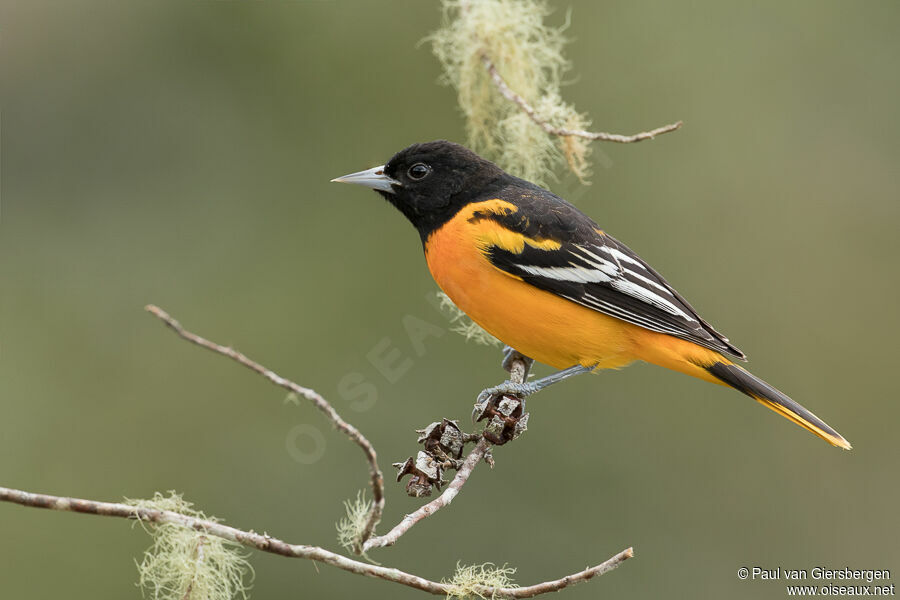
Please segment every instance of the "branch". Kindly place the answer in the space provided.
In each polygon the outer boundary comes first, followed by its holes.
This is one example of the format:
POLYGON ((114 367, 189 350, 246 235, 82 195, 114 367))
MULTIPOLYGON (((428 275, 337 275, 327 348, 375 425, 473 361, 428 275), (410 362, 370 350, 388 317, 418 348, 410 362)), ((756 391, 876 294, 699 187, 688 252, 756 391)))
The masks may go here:
MULTIPOLYGON (((325 563, 355 574, 386 580, 437 595, 449 595, 459 591, 454 584, 433 581, 395 569, 358 561, 316 546, 288 543, 265 534, 242 530, 218 522, 175 512, 125 504, 39 494, 4 487, 0 487, 0 500, 24 506, 123 518, 158 524, 172 524, 268 553, 325 563)), ((374 501, 364 531, 353 550, 362 554, 368 549, 392 545, 415 524, 451 503, 480 461, 486 459, 493 444, 483 436, 460 466, 455 477, 441 496, 406 517, 385 536, 372 537, 384 508, 384 483, 373 446, 357 429, 342 419, 330 404, 318 393, 284 378, 232 348, 214 343, 183 328, 180 323, 160 308, 150 305, 145 309, 161 320, 179 336, 197 345, 232 359, 279 386, 310 400, 343 432, 363 450, 369 465, 374 501)), ((628 548, 598 565, 559 579, 524 587, 496 587, 476 585, 469 589, 480 597, 514 598, 528 598, 565 588, 611 571, 633 555, 633 550, 628 548)), ((507 360, 511 381, 524 383, 530 365, 529 360, 515 352, 507 360)))
POLYGON ((591 132, 583 130, 556 127, 540 117, 535 109, 521 96, 511 89, 499 73, 495 65, 483 50, 479 54, 484 65, 501 94, 510 101, 514 103, 536 124, 549 134, 564 137, 579 137, 593 141, 599 140, 620 143, 632 143, 654 138, 659 135, 677 130, 682 126, 683 122, 679 121, 648 131, 628 136, 603 132, 591 132))
POLYGON ((394 545, 398 539, 416 524, 451 503, 468 479, 475 467, 485 456, 492 444, 482 437, 469 454, 451 482, 439 497, 424 505, 414 512, 406 515, 394 528, 385 535, 373 537, 366 541, 363 547, 364 553, 374 548, 394 545))
MULTIPOLYGON (((159 524, 171 523, 262 551, 287 557, 300 558, 328 564, 352 573, 386 580, 437 595, 446 595, 453 590, 450 584, 436 582, 395 569, 357 561, 315 546, 287 543, 270 536, 242 530, 209 520, 199 519, 174 512, 143 508, 120 503, 112 503, 32 493, 0 486, 0 500, 31 507, 132 519, 159 524)), ((565 588, 611 571, 633 555, 633 550, 628 548, 599 565, 557 580, 519 588, 497 588, 482 586, 474 590, 484 597, 528 598, 565 588)))
MULTIPOLYGON (((490 450, 492 444, 486 439, 482 437, 459 468, 454 478, 443 493, 436 499, 422 506, 417 510, 407 515, 391 530, 386 535, 373 537, 365 542, 362 550, 366 552, 371 549, 393 545, 404 534, 416 524, 450 504, 465 484, 479 462, 484 459, 490 450)), ((525 358, 517 354, 510 362, 510 381, 517 383, 524 383, 529 369, 529 365, 525 358)))
MULTIPOLYGON (((313 390, 302 386, 277 374, 232 348, 214 343, 183 328, 181 324, 162 309, 154 305, 147 305, 144 309, 158 318, 181 337, 197 345, 227 357, 268 379, 272 383, 309 400, 332 421, 337 428, 345 434, 362 449, 368 462, 373 499, 373 503, 365 527, 361 533, 359 546, 370 538, 381 518, 385 504, 383 475, 377 464, 377 456, 374 448, 364 435, 352 425, 346 422, 322 396, 313 390)), ((354 549, 361 552, 361 547, 354 549)))

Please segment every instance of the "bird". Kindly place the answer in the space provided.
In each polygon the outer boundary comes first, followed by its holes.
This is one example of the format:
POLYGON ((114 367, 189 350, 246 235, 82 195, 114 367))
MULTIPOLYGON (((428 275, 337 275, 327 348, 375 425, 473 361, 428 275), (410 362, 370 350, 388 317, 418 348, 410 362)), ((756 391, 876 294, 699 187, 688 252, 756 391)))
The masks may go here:
POLYGON ((406 217, 419 233, 428 267, 436 283, 460 310, 493 336, 523 355, 560 370, 551 375, 525 384, 508 382, 485 391, 492 394, 512 393, 522 397, 578 374, 621 368, 639 360, 736 389, 835 446, 850 450, 850 443, 815 414, 734 362, 746 360, 745 354, 708 323, 653 267, 568 201, 537 185, 512 175, 462 145, 443 140, 412 144, 379 166, 336 178, 331 181, 361 185, 375 190, 406 217))

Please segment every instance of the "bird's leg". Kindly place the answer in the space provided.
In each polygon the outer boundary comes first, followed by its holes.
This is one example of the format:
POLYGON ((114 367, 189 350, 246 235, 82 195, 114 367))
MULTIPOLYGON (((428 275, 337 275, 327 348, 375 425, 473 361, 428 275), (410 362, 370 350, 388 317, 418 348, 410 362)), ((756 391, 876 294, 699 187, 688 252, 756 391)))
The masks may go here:
POLYGON ((521 383, 516 383, 511 381, 507 381, 499 385, 484 390, 479 394, 477 402, 481 403, 493 397, 504 395, 512 395, 520 398, 524 398, 554 384, 574 376, 590 372, 593 368, 580 365, 575 365, 531 382, 521 383))

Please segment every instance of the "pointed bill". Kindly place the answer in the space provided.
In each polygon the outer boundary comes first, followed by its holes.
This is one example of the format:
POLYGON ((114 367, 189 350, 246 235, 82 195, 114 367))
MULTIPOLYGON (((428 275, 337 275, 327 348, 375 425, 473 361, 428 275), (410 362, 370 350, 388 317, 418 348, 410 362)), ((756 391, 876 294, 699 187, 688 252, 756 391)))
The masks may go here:
POLYGON ((388 176, 384 173, 384 164, 373 168, 339 177, 331 180, 331 182, 336 182, 362 185, 377 190, 390 193, 394 193, 394 186, 402 186, 400 182, 388 176))

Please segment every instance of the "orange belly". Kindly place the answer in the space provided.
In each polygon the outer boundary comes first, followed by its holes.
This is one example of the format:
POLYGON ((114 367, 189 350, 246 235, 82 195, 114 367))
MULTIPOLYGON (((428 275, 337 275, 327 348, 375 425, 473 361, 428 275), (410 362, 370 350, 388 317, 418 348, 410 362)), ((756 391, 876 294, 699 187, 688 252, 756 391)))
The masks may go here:
POLYGON ((484 235, 485 228, 469 222, 469 217, 483 202, 466 208, 429 237, 425 258, 436 282, 455 304, 483 328, 504 343, 541 362, 559 368, 564 368, 578 364, 608 368, 622 367, 634 360, 634 335, 640 335, 640 328, 582 306, 532 286, 494 267, 472 240, 484 235))
POLYGON ((700 366, 718 361, 730 362, 718 353, 681 339, 648 330, 588 308, 533 286, 493 266, 480 248, 498 244, 508 248, 526 243, 551 247, 556 242, 518 239, 516 234, 502 228, 493 229, 482 221, 477 225, 469 220, 476 211, 500 211, 512 206, 500 200, 490 200, 468 206, 431 235, 426 246, 426 260, 436 282, 455 304, 484 329, 504 343, 541 362, 560 369, 579 364, 603 369, 623 367, 637 360, 649 362, 712 382, 722 383, 700 366))

